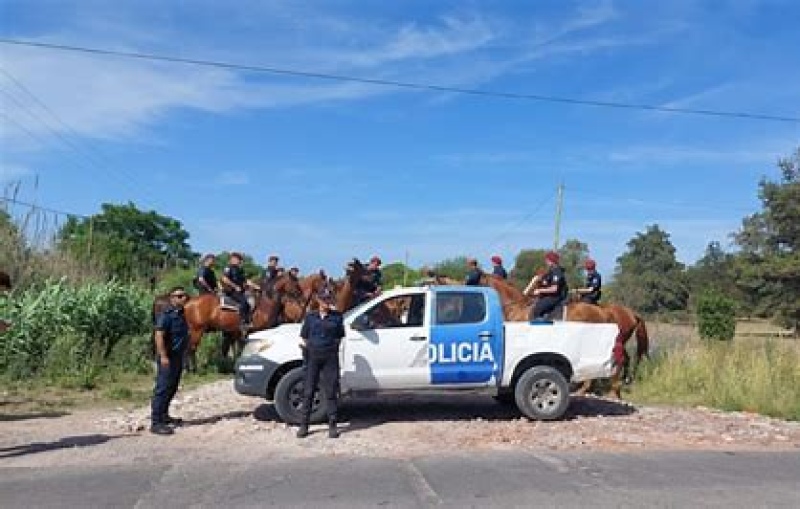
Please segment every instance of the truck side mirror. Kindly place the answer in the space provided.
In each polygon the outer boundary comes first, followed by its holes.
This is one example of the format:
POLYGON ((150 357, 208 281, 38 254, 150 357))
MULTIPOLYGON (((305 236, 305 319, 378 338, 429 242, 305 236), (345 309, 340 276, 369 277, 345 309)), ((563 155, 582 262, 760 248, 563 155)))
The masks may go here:
POLYGON ((355 318, 351 324, 351 329, 358 331, 362 331, 370 329, 370 322, 369 318, 367 314, 362 314, 355 318))

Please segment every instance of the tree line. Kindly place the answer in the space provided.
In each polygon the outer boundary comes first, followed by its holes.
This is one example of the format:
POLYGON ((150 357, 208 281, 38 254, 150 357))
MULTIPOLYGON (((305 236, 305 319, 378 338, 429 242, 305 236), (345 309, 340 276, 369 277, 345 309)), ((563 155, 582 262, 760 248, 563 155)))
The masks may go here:
MULTIPOLYGON (((778 160, 779 179, 775 180, 764 178, 757 185, 762 209, 742 219, 741 229, 730 234, 735 248, 727 253, 718 239, 710 241, 703 257, 688 267, 678 261, 669 233, 656 224, 647 226, 628 241, 627 250, 618 257, 612 274, 603 274, 608 283, 604 289, 605 300, 620 302, 646 314, 691 312, 700 296, 711 294, 723 296, 734 304, 739 315, 773 318, 798 330, 800 321, 800 147, 791 156, 778 160)), ((24 285, 48 274, 47 261, 82 278, 109 278, 137 284, 164 287, 168 284, 189 284, 200 255, 192 250, 187 232, 180 221, 155 212, 139 210, 133 203, 121 204, 105 203, 97 214, 88 217, 70 218, 58 230, 52 243, 45 249, 35 249, 25 238, 25 230, 4 210, 0 209, 0 268, 4 267, 24 285)), ((571 288, 583 285, 582 263, 589 255, 589 245, 577 239, 570 239, 559 248, 571 288)), ((546 249, 521 249, 515 258, 510 273, 511 281, 523 288, 537 269, 543 267, 546 249)), ((385 286, 412 284, 423 276, 424 268, 407 267, 400 263, 390 263, 384 267, 385 286)), ((466 257, 456 256, 431 266, 440 274, 459 279, 464 278, 466 257)), ((246 256, 245 269, 249 276, 257 276, 262 269, 250 256, 246 256)), ((227 253, 219 253, 221 265, 226 262, 227 253)))

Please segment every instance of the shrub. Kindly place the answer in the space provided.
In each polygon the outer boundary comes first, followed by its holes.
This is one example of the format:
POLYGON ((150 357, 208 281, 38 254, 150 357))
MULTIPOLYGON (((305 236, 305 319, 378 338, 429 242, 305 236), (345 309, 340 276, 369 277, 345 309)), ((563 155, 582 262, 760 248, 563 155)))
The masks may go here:
POLYGON ((698 330, 699 334, 702 339, 710 340, 714 339, 728 341, 732 340, 734 336, 736 323, 735 316, 736 303, 733 300, 716 293, 708 293, 701 296, 698 300, 697 308, 698 322, 698 330))

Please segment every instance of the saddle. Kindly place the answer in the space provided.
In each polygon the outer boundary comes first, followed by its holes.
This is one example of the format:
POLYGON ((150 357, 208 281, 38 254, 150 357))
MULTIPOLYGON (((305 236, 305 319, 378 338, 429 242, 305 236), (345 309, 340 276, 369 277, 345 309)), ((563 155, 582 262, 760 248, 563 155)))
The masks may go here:
POLYGON ((235 300, 228 296, 223 294, 224 295, 220 295, 220 308, 223 310, 234 311, 239 312, 239 305, 235 300))

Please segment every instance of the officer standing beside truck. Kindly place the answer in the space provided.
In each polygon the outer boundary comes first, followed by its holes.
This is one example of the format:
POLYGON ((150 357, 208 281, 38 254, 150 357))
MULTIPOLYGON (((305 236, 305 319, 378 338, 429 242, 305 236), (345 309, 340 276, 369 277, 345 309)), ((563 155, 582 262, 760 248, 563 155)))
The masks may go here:
POLYGON ((300 334, 306 368, 301 424, 297 432, 297 438, 306 438, 309 433, 309 424, 312 408, 313 396, 319 381, 325 397, 329 428, 329 438, 338 438, 337 419, 339 383, 340 374, 339 353, 340 342, 345 335, 342 315, 333 309, 334 297, 330 292, 323 290, 317 294, 318 310, 310 312, 304 320, 300 334))

